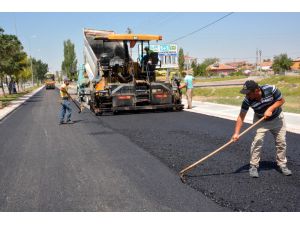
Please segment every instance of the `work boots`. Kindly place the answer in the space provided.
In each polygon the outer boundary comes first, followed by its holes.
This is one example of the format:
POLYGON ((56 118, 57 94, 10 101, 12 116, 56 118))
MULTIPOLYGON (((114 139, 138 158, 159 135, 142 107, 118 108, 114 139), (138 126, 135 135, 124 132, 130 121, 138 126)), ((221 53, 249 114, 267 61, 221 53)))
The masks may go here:
POLYGON ((74 122, 70 119, 65 122, 68 124, 73 124, 74 122))
POLYGON ((283 174, 286 176, 288 176, 292 175, 291 169, 290 171, 286 166, 282 166, 284 167, 280 167, 280 170, 282 173, 283 174))
POLYGON ((260 177, 259 176, 258 172, 257 167, 256 167, 252 165, 251 164, 249 171, 250 178, 251 177, 256 178, 260 177))
MULTIPOLYGON (((249 171, 249 173, 250 177, 257 178, 259 177, 258 171, 257 167, 251 165, 249 171)), ((291 169, 290 171, 286 166, 282 166, 284 167, 279 167, 280 171, 283 175, 288 176, 292 175, 291 169)))

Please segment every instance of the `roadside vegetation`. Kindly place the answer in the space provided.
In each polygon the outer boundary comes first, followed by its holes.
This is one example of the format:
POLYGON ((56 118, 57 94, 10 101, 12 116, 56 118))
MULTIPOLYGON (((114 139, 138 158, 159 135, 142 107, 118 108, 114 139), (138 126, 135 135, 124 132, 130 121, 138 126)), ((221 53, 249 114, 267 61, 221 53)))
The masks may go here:
POLYGON ((244 79, 248 77, 249 76, 243 75, 237 75, 235 76, 218 77, 208 77, 210 78, 202 77, 195 77, 195 82, 199 81, 200 82, 207 82, 222 81, 235 80, 240 79, 244 79))
MULTIPOLYGON (((274 76, 259 81, 258 83, 262 85, 263 84, 270 84, 275 85, 279 88, 283 95, 286 101, 283 107, 284 111, 296 113, 300 113, 300 76, 287 76, 277 75, 279 76, 274 76)), ((193 92, 194 94, 194 100, 198 100, 222 104, 233 105, 240 106, 245 95, 240 94, 239 91, 242 87, 202 87, 200 88, 194 88, 193 92)))
POLYGON ((8 94, 4 96, 2 95, 0 95, 0 109, 5 107, 12 101, 16 100, 21 97, 31 92, 35 89, 39 87, 40 86, 33 86, 35 87, 30 87, 23 90, 17 93, 13 94, 8 94))
POLYGON ((24 50, 22 43, 16 35, 6 34, 4 30, 0 26, 0 87, 4 96, 7 94, 4 86, 8 87, 8 95, 14 94, 25 85, 24 84, 30 81, 38 84, 43 82, 44 76, 48 70, 48 64, 29 56, 24 50))
POLYGON ((0 108, 8 105, 10 101, 17 99, 17 98, 26 94, 36 88, 38 87, 27 87, 30 82, 30 86, 34 83, 40 85, 44 81, 46 72, 48 71, 48 64, 45 63, 30 56, 24 51, 24 47, 19 39, 16 35, 6 34, 4 30, 0 26, 0 108))

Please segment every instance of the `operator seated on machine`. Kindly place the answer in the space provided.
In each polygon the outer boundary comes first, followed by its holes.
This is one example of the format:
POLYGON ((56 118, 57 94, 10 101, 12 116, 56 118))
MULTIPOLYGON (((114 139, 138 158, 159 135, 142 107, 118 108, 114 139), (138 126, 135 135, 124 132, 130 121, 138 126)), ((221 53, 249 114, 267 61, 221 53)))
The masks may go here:
POLYGON ((149 77, 150 80, 153 81, 155 80, 155 77, 154 72, 159 59, 158 58, 158 53, 153 51, 148 48, 150 47, 145 47, 144 50, 146 51, 146 55, 143 56, 141 63, 142 67, 142 71, 147 73, 149 77))
POLYGON ((141 61, 141 63, 144 69, 145 68, 147 67, 147 64, 152 64, 151 58, 150 55, 153 51, 148 48, 150 47, 146 47, 143 49, 147 52, 146 53, 143 57, 141 61))

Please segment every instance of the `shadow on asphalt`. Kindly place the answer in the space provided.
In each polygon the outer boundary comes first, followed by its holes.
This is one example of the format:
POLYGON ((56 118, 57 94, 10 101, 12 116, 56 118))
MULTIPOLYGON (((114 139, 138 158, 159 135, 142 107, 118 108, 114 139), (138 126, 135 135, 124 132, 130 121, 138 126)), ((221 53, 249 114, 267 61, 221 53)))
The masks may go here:
POLYGON ((25 103, 35 102, 39 102, 43 101, 43 96, 39 95, 35 95, 33 96, 26 101, 25 103))
MULTIPOLYGON (((258 171, 259 170, 261 171, 274 170, 274 169, 277 170, 279 172, 278 166, 277 166, 276 162, 272 161, 261 161, 259 167, 258 171)), ((248 163, 247 165, 245 165, 241 167, 233 173, 238 173, 244 170, 248 171, 248 170, 250 166, 248 163)))
POLYGON ((43 100, 41 99, 34 99, 30 100, 25 101, 29 103, 32 102, 41 102, 43 100))
POLYGON ((80 122, 84 120, 73 120, 73 124, 79 123, 80 122))
POLYGON ((100 131, 98 132, 92 132, 87 134, 93 136, 102 135, 111 135, 115 133, 111 131, 100 131))
MULTIPOLYGON (((203 177, 216 176, 227 175, 244 173, 248 173, 248 172, 250 165, 251 164, 247 164, 239 168, 235 171, 234 172, 216 173, 192 175, 185 175, 186 178, 192 178, 203 177)), ((276 170, 277 172, 281 172, 280 171, 276 163, 277 162, 269 161, 262 161, 261 160, 260 165, 258 170, 261 171, 276 170)))
POLYGON ((62 124, 58 124, 61 125, 72 125, 80 122, 84 120, 72 120, 72 123, 65 123, 65 122, 62 124))
POLYGON ((120 116, 125 115, 130 115, 147 114, 160 113, 177 112, 184 112, 182 111, 174 111, 170 109, 158 109, 154 110, 145 110, 129 111, 131 110, 127 111, 118 111, 113 114, 109 114, 112 115, 116 115, 120 116))

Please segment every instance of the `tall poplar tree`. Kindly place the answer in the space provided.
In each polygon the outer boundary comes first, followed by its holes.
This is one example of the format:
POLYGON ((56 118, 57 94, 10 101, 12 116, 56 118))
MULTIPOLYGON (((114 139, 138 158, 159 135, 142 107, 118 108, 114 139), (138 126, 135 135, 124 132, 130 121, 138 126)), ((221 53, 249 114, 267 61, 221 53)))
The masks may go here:
POLYGON ((77 61, 76 57, 75 48, 74 44, 68 39, 67 41, 64 41, 64 60, 62 63, 61 69, 62 69, 64 75, 65 75, 71 80, 72 80, 76 79, 77 61))
POLYGON ((182 48, 180 48, 179 51, 178 58, 178 62, 179 72, 182 76, 183 75, 184 65, 185 60, 184 57, 184 53, 182 48))

